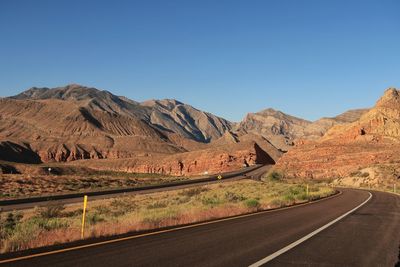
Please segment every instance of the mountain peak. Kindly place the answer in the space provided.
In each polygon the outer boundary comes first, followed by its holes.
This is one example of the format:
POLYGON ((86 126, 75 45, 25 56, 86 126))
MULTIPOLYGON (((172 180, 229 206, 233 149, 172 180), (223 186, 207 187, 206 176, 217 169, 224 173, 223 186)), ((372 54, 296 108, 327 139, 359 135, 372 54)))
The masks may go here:
POLYGON ((84 86, 77 84, 69 84, 61 87, 52 88, 44 87, 43 88, 37 87, 33 87, 17 95, 11 97, 9 98, 16 99, 29 99, 33 100, 44 99, 59 99, 66 100, 68 99, 79 100, 95 98, 105 94, 111 94, 106 91, 102 91, 95 88, 84 86))
POLYGON ((395 88, 388 88, 384 93, 384 94, 378 101, 376 105, 377 107, 396 108, 400 108, 400 91, 395 88))

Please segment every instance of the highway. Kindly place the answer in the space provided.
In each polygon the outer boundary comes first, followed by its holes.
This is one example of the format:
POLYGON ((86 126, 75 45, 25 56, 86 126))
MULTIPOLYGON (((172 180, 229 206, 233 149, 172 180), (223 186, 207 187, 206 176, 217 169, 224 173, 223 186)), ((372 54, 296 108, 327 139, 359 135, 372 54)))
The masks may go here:
POLYGON ((229 181, 233 181, 247 178, 258 179, 270 169, 272 165, 258 165, 238 171, 222 174, 222 179, 218 181, 217 175, 204 178, 199 178, 162 184, 139 187, 117 189, 98 191, 85 192, 69 194, 28 198, 11 200, 0 200, 0 211, 7 211, 20 210, 46 206, 54 204, 70 204, 82 202, 82 197, 87 194, 91 200, 103 199, 117 197, 122 195, 135 194, 144 194, 156 192, 180 189, 196 186, 229 181))
MULTIPOLYGON (((96 244, 67 251, 4 263, 4 266, 167 266, 262 266, 326 266, 394 266, 398 260, 400 240, 400 197, 392 194, 372 191, 370 192, 352 189, 340 189, 343 194, 309 204, 280 210, 265 212, 193 226, 167 230, 162 232, 126 237, 126 240, 117 240, 102 244, 96 244), (291 248, 282 254, 277 253, 285 248, 291 248), (312 237, 308 235, 316 232, 312 237)), ((10 255, 0 255, 3 260, 10 255)), ((14 258, 22 255, 12 255, 14 258)))

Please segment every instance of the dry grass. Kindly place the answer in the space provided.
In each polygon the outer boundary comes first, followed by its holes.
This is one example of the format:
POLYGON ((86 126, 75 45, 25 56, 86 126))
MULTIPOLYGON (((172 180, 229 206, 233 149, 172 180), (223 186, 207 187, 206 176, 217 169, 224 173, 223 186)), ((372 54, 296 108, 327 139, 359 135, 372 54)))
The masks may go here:
POLYGON ((57 194, 112 189, 128 187, 132 187, 163 183, 187 179, 183 177, 171 177, 158 175, 134 174, 121 175, 118 173, 105 172, 94 175, 78 176, 80 175, 37 175, 15 174, 0 174, 0 199, 8 199, 31 196, 52 195, 57 194))
MULTIPOLYGON (((290 205, 330 195, 335 191, 331 188, 322 184, 311 185, 309 196, 305 191, 305 185, 299 184, 290 184, 282 182, 257 182, 248 180, 223 183, 144 195, 135 195, 105 200, 89 201, 87 214, 86 237, 98 237, 186 224, 204 221, 290 205)), ((1 253, 74 241, 80 238, 80 225, 82 210, 80 205, 75 204, 64 208, 60 207, 29 210, 19 214, 13 213, 14 223, 10 217, 10 213, 2 214, 1 221, 1 253)))
POLYGON ((365 168, 361 168, 351 173, 350 176, 341 178, 334 179, 332 182, 335 186, 341 186, 348 187, 369 189, 382 191, 389 192, 394 192, 395 188, 397 193, 400 193, 400 168, 398 164, 381 164, 365 168))

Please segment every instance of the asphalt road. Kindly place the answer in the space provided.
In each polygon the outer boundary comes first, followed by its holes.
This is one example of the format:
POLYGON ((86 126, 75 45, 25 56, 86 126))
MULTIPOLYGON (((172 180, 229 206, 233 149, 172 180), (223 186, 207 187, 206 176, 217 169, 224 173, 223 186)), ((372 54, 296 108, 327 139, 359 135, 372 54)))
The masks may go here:
MULTIPOLYGON (((367 191, 343 189, 341 195, 310 204, 228 220, 161 233, 138 237, 127 240, 13 262, 4 266, 167 266, 249 266, 285 247, 353 209, 368 199, 370 195, 367 191)), ((372 198, 363 206, 338 222, 269 262, 264 266, 394 266, 398 258, 400 239, 400 197, 388 193, 372 192, 372 198)))
MULTIPOLYGON (((256 168, 240 171, 222 174, 223 178, 219 180, 215 177, 200 179, 187 180, 180 182, 173 182, 165 184, 148 186, 139 188, 130 188, 86 193, 89 196, 90 200, 103 199, 117 197, 122 195, 139 194, 144 194, 156 192, 180 189, 196 186, 238 180, 247 178, 258 179, 271 168, 271 165, 264 165, 256 168)), ((75 194, 62 195, 51 197, 42 197, 23 199, 0 201, 0 211, 8 211, 28 209, 36 207, 40 207, 57 204, 70 204, 82 202, 82 198, 85 193, 80 193, 75 194), (50 200, 46 200, 46 198, 54 198, 50 200)))

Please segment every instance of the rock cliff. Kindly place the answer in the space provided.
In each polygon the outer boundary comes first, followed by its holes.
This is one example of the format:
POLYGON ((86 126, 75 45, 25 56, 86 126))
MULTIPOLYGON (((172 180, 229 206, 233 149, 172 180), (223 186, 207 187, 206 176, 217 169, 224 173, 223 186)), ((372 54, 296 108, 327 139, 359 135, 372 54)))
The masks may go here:
POLYGON ((400 163, 400 156, 398 152, 400 148, 400 103, 399 90, 392 88, 388 88, 385 92, 383 96, 377 101, 376 105, 355 122, 333 126, 321 139, 314 141, 301 141, 278 161, 276 168, 290 177, 319 178, 324 178, 345 177, 363 168, 385 164, 396 164, 400 163))

